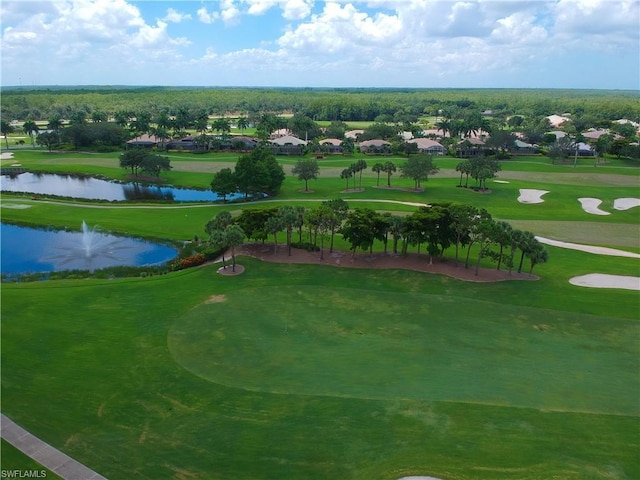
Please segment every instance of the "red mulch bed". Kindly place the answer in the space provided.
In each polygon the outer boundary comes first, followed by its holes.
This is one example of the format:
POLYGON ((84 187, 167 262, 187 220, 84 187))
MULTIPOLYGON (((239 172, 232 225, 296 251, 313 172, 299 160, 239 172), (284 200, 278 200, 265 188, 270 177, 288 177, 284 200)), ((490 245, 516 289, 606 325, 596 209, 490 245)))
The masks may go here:
POLYGON ((461 280, 475 282, 493 282, 509 280, 536 280, 540 277, 527 274, 494 269, 480 268, 477 277, 475 273, 475 264, 470 265, 468 269, 464 268, 464 258, 461 258, 460 265, 456 266, 455 261, 450 259, 436 259, 430 264, 428 255, 410 253, 405 256, 381 253, 367 254, 360 253, 353 255, 349 252, 343 252, 335 251, 331 254, 327 248, 324 252, 324 259, 320 260, 320 252, 310 252, 300 249, 292 248, 290 257, 286 245, 279 245, 276 253, 274 253, 274 245, 267 243, 253 243, 244 245, 238 249, 238 254, 245 255, 269 262, 303 264, 317 264, 348 268, 402 269, 446 275, 461 280))

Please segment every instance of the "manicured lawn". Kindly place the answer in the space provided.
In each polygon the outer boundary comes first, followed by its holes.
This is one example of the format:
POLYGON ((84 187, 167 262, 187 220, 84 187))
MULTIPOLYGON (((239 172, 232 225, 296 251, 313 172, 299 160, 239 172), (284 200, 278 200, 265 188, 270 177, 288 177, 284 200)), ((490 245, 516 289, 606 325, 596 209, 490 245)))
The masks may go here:
MULTIPOLYGON (((235 277, 219 276, 214 265, 148 278, 56 281, 2 285, 2 412, 36 435, 111 479, 317 479, 336 478, 393 480, 406 475, 429 475, 447 480, 480 479, 640 479, 638 418, 640 414, 640 336, 638 291, 580 288, 567 283, 572 276, 596 272, 640 276, 640 261, 548 247, 549 262, 535 267, 539 280, 483 284, 409 271, 341 269, 327 266, 271 264, 240 257, 246 273, 235 277)), ((616 198, 637 196, 638 170, 619 165, 578 167, 552 166, 538 157, 502 165, 507 184, 491 183, 490 195, 456 187, 455 159, 438 159, 444 174, 429 179, 423 192, 377 188, 373 173, 363 175, 364 192, 347 192, 338 172, 354 158, 322 159, 320 178, 309 185, 314 193, 300 193, 304 183, 288 176, 279 197, 263 206, 311 205, 339 196, 355 206, 408 214, 417 207, 396 202, 428 203, 446 201, 469 203, 542 236, 638 251, 639 208, 619 212, 611 207, 616 198), (542 204, 523 205, 516 201, 521 187, 549 190, 542 204), (581 210, 577 197, 600 197, 609 216, 593 216, 581 210)), ((111 231, 168 240, 203 237, 205 223, 223 209, 237 214, 248 205, 121 205, 35 201, 29 197, 2 195, 2 220, 79 229, 83 220, 111 231)), ((15 157, 44 170, 86 172, 124 178, 115 154, 53 156, 24 150, 15 157)), ((207 185, 215 168, 236 161, 226 155, 172 155, 174 170, 166 175, 173 184, 207 185)), ((28 460, 2 442, 3 468, 31 468, 28 460)), ((394 187, 413 185, 397 173, 392 179, 394 187)), ((296 158, 281 159, 288 170, 296 158)), ((348 248, 337 236, 336 248, 348 248)))

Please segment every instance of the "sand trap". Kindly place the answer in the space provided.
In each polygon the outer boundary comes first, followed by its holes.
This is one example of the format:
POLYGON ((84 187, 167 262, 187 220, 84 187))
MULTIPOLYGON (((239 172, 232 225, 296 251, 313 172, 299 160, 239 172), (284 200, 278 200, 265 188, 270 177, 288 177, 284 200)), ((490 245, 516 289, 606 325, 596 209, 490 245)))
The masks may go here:
POLYGON ((585 275, 574 277, 568 281, 573 285, 594 288, 606 288, 634 290, 640 291, 640 277, 592 273, 585 275))
POLYGON ((32 205, 22 204, 8 204, 4 203, 1 206, 4 208, 17 209, 27 209, 32 207, 32 205))
POLYGON ((505 184, 511 183, 509 181, 501 180, 493 180, 494 183, 498 183, 505 184))
POLYGON ((602 200, 595 198, 578 198, 579 202, 581 203, 582 209, 586 212, 590 214, 599 215, 610 215, 610 213, 602 210, 598 208, 602 201, 602 200))
POLYGON ((640 206, 640 198, 619 198, 614 201, 613 208, 617 210, 627 210, 636 207, 640 206))
POLYGON ((0 159, 4 160, 5 159, 9 159, 13 158, 14 154, 13 152, 3 152, 1 153, 0 154, 0 159))
POLYGON ((542 203, 545 201, 541 198, 544 194, 549 193, 549 191, 533 189, 519 189, 520 195, 518 198, 518 202, 526 204, 533 204, 542 203))
POLYGON ((579 244, 559 241, 537 236, 535 238, 541 243, 553 246, 570 249, 581 251, 594 254, 624 257, 631 258, 640 258, 640 254, 611 248, 579 244))

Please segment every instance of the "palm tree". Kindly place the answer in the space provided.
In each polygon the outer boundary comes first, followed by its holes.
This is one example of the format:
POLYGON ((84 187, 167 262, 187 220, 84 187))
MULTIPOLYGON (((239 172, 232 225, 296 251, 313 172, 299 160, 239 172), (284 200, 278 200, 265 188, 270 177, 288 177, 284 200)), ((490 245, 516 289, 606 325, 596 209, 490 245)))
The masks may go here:
POLYGON ((57 132, 62 128, 63 122, 60 116, 56 115, 53 115, 48 122, 47 128, 56 132, 57 132))
POLYGON ((376 173, 377 173, 377 185, 375 186, 379 186, 380 173, 383 171, 384 171, 384 165, 381 163, 379 162, 374 165, 373 164, 372 171, 376 173))
POLYGON ((248 121, 246 117, 239 117, 237 121, 237 128, 240 129, 244 134, 244 130, 246 130, 247 129, 249 125, 248 121))
POLYGON ((39 128, 35 122, 31 120, 27 120, 23 125, 23 131, 30 137, 31 143, 33 148, 35 148, 34 135, 38 133, 39 132, 39 128))
POLYGON ((3 119, 0 123, 0 129, 1 133, 4 137, 6 144, 7 151, 9 149, 8 138, 9 137, 7 137, 9 133, 13 133, 14 129, 12 125, 8 122, 4 120, 3 119))
POLYGON ((396 167, 394 163, 390 161, 386 161, 383 167, 383 171, 387 174, 387 186, 391 188, 391 183, 390 178, 391 180, 391 175, 396 171, 396 167))

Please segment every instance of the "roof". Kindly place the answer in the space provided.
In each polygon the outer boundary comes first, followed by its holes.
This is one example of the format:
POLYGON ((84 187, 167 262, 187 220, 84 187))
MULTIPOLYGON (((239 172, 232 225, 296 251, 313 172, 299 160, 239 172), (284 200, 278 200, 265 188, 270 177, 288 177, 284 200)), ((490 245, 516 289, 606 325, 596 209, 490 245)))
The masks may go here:
POLYGON ((129 144, 152 144, 159 143, 163 140, 153 135, 145 134, 143 134, 128 141, 126 142, 129 144))
POLYGON ((552 126, 557 127, 558 127, 563 123, 570 120, 568 117, 564 116, 556 115, 555 114, 546 117, 549 121, 552 126))
POLYGON ((444 146, 438 142, 427 138, 415 138, 415 139, 408 140, 407 144, 408 143, 412 143, 417 144, 418 148, 422 150, 433 150, 435 149, 440 150, 444 150, 444 146))
POLYGON ((364 130, 353 130, 345 132, 345 138, 357 139, 357 135, 364 133, 364 130))
POLYGON ((330 144, 334 146, 339 146, 342 144, 342 140, 337 139, 333 138, 328 138, 319 141, 320 144, 330 144))
POLYGON ((387 145, 391 145, 391 143, 380 139, 375 139, 371 140, 360 142, 360 147, 366 147, 364 148, 375 147, 381 147, 387 145))
POLYGON ((272 144, 283 146, 287 144, 298 145, 307 145, 308 142, 297 137, 290 135, 285 135, 271 140, 272 144))

